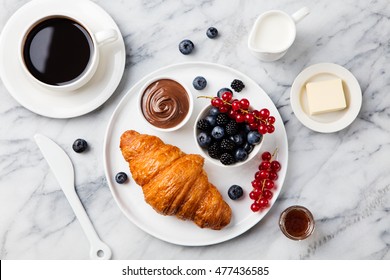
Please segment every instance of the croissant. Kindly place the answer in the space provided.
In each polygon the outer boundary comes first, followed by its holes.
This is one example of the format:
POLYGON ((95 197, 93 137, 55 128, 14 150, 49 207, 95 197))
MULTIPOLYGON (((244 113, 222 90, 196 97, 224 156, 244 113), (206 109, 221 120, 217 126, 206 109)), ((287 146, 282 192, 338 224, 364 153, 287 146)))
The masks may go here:
POLYGON ((130 171, 135 182, 142 187, 145 201, 154 208, 154 210, 163 215, 168 215, 175 216, 184 220, 190 220, 200 227, 218 230, 229 224, 231 217, 231 210, 229 206, 223 199, 217 188, 208 181, 207 175, 203 168, 204 160, 200 155, 192 154, 186 154, 177 147, 172 145, 166 144, 158 137, 139 133, 132 130, 123 133, 120 140, 120 147, 123 157, 129 164, 130 171))

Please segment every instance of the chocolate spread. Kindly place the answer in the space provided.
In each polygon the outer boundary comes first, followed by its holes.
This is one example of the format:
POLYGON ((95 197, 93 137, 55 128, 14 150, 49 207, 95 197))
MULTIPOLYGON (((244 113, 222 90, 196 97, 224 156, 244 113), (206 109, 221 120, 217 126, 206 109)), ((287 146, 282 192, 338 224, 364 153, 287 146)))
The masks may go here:
POLYGON ((171 128, 176 126, 181 123, 188 113, 190 104, 189 103, 189 97, 184 87, 175 81, 168 79, 162 79, 154 82, 146 88, 141 99, 141 106, 143 114, 147 121, 158 128, 171 128))

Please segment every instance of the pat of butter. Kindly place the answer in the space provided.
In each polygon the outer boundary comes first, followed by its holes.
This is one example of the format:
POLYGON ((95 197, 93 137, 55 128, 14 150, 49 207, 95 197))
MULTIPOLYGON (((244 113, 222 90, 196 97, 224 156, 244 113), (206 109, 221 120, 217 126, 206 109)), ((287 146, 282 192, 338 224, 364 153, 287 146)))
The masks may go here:
POLYGON ((338 111, 346 108, 346 102, 341 79, 330 80, 317 82, 311 82, 306 84, 306 88, 308 104, 310 115, 314 115, 324 113, 338 111))

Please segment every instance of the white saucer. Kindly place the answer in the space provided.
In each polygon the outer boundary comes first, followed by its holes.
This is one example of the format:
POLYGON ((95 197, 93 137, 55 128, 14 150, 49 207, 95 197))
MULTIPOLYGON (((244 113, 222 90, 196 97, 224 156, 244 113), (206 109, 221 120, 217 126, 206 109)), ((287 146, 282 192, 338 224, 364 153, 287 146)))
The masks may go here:
POLYGON ((357 116, 360 110, 362 102, 362 93, 358 82, 351 72, 340 65, 329 63, 319 63, 311 66, 303 70, 296 78, 291 88, 290 96, 290 100, 293 112, 301 123, 312 130, 325 133, 335 132, 343 129, 353 122, 357 116), (335 112, 327 113, 311 116, 309 113, 306 94, 306 84, 310 82, 328 80, 334 78, 340 78, 343 82, 343 87, 347 104, 347 108, 343 110, 335 112))
POLYGON ((74 14, 83 19, 93 32, 109 28, 115 29, 120 34, 120 30, 109 14, 96 4, 88 0, 69 0, 65 1, 53 0, 33 0, 23 6, 9 19, 0 36, 0 76, 5 86, 12 96, 23 106, 31 111, 44 116, 55 118, 69 118, 79 116, 90 112, 100 106, 110 97, 117 87, 122 77, 124 71, 126 55, 124 42, 121 35, 115 42, 100 47, 101 54, 98 68, 93 78, 83 87, 70 93, 52 92, 35 83, 25 75, 18 59, 19 45, 20 37, 30 23, 43 16, 62 12, 74 14))

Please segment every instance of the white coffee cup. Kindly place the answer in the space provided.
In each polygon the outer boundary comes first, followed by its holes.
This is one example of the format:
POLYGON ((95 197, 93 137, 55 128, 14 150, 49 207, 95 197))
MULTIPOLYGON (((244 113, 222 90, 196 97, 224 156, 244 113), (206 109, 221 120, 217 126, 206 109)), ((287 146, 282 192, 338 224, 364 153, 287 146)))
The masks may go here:
POLYGON ((96 71, 99 64, 100 48, 107 43, 114 42, 118 37, 117 31, 113 29, 105 29, 94 32, 84 23, 80 19, 68 14, 56 14, 43 17, 31 23, 23 34, 19 43, 20 53, 19 59, 21 66, 26 74, 34 82, 51 91, 69 91, 73 91, 83 86, 92 78, 96 71), (66 38, 71 38, 75 40, 66 40, 66 38), (57 54, 64 53, 63 57, 57 54), (41 42, 44 48, 40 47, 41 42))
POLYGON ((309 14, 309 10, 307 7, 303 7, 292 15, 291 16, 284 12, 279 10, 271 10, 260 15, 256 20, 250 33, 248 41, 248 47, 255 56, 264 61, 274 61, 279 59, 284 56, 295 40, 296 34, 296 24, 307 15, 309 14))

